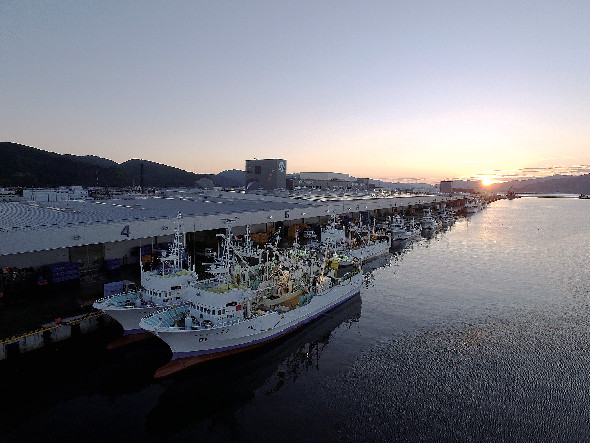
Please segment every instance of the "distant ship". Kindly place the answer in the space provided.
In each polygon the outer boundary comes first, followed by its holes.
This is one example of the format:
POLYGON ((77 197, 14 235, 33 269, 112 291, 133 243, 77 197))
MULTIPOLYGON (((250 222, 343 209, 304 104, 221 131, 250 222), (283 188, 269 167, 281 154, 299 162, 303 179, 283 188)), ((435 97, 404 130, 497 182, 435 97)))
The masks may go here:
POLYGON ((514 192, 513 188, 510 188, 506 195, 507 199, 512 200, 518 198, 520 198, 520 196, 519 196, 514 192))

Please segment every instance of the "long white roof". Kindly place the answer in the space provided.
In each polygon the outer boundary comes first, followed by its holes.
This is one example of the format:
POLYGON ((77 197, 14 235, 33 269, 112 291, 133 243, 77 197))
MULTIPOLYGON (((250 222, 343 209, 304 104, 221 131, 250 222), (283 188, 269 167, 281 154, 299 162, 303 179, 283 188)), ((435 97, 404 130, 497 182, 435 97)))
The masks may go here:
POLYGON ((144 221, 160 219, 175 218, 179 212, 185 217, 229 214, 253 211, 264 211, 282 209, 288 206, 305 207, 317 206, 316 202, 295 200, 272 201, 254 200, 234 200, 226 198, 209 198, 205 199, 189 198, 151 198, 145 198, 114 200, 75 200, 43 203, 33 202, 0 202, 0 232, 5 231, 53 227, 69 227, 73 225, 94 224, 104 224, 125 221, 144 221))
POLYGON ((314 195, 301 198, 227 193, 223 192, 215 195, 187 195, 177 194, 173 197, 151 197, 139 196, 108 200, 76 200, 40 203, 36 202, 0 202, 0 255, 19 253, 152 237, 171 234, 175 226, 178 213, 182 213, 182 221, 186 231, 200 231, 224 228, 227 219, 235 220, 235 226, 241 226, 362 211, 406 206, 444 200, 441 196, 417 196, 409 198, 376 198, 344 197, 329 199, 315 199, 314 195))

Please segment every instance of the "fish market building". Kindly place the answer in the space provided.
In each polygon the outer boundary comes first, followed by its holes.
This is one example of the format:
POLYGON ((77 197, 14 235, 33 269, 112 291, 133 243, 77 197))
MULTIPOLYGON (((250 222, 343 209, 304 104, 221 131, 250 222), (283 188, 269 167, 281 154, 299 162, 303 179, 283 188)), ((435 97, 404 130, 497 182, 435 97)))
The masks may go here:
POLYGON ((299 197, 252 193, 222 192, 199 193, 181 190, 157 196, 129 195, 109 200, 93 200, 85 199, 42 202, 36 201, 0 202, 0 267, 35 268, 58 262, 79 262, 81 271, 99 269, 109 260, 119 260, 122 264, 138 262, 137 250, 142 247, 169 242, 179 222, 187 236, 187 245, 201 245, 215 238, 215 234, 224 231, 229 221, 235 235, 243 235, 247 225, 252 233, 263 233, 280 226, 285 230, 296 223, 315 223, 326 222, 334 215, 358 216, 362 212, 383 216, 404 208, 444 201, 451 198, 432 195, 380 198, 356 197, 317 201, 299 197), (176 219, 180 212, 182 219, 176 219))

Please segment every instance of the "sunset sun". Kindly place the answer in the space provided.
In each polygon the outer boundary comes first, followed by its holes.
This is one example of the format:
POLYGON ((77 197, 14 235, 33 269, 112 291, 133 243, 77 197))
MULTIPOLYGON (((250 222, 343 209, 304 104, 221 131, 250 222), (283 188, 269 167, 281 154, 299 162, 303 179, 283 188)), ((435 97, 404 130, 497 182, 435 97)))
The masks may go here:
POLYGON ((481 178, 481 182, 483 186, 489 186, 492 184, 496 183, 496 180, 491 176, 484 176, 481 178))

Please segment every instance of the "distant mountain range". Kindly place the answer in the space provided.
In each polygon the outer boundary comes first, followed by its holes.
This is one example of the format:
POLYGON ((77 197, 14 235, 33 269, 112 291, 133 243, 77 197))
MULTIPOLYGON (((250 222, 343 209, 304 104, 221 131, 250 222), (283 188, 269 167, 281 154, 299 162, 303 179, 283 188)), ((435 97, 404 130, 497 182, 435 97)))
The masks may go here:
MULTIPOLYGON (((144 188, 187 187, 234 187, 245 186, 245 172, 240 170, 229 170, 214 174, 197 174, 173 167, 146 160, 134 159, 119 164, 112 160, 92 155, 82 156, 54 153, 12 142, 0 142, 0 187, 50 187, 80 185, 87 187, 124 187, 139 186, 141 182, 141 164, 143 164, 144 188)), ((590 194, 590 174, 576 176, 557 175, 549 177, 514 181, 492 185, 488 189, 493 192, 506 192, 511 188, 518 193, 553 193, 590 194)), ((434 190, 434 186, 424 183, 393 183, 376 180, 369 180, 378 187, 403 190, 408 189, 430 191, 434 190)))
POLYGON ((87 187, 95 186, 102 187, 122 187, 139 186, 141 182, 141 164, 143 164, 144 187, 210 187, 214 186, 231 187, 243 186, 245 182, 245 172, 237 170, 224 171, 217 174, 197 174, 173 167, 145 160, 133 159, 120 164, 112 160, 91 155, 81 156, 54 153, 12 142, 0 142, 0 187, 50 187, 80 185, 87 187))
POLYGON ((390 182, 374 179, 370 179, 369 183, 374 185, 378 188, 401 191, 413 191, 432 192, 436 192, 436 187, 430 184, 417 182, 417 183, 390 182))
POLYGON ((518 193, 525 193, 548 194, 556 193, 575 194, 590 194, 590 174, 586 174, 577 176, 561 175, 556 175, 548 177, 530 179, 526 180, 518 180, 491 185, 489 188, 490 191, 498 193, 506 192, 511 189, 518 193))

